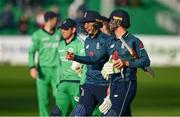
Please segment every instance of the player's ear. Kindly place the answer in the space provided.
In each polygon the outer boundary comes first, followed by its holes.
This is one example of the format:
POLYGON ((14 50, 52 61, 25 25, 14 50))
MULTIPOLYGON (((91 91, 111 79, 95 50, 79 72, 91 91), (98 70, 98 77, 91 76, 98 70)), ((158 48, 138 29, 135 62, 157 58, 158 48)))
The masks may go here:
POLYGON ((76 28, 74 26, 72 29, 73 34, 74 33, 76 32, 76 28))

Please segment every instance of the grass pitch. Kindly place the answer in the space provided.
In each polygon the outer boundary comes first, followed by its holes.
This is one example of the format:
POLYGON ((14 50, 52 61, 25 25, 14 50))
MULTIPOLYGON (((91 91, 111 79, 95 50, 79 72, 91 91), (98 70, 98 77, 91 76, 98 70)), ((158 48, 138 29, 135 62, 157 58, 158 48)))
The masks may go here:
MULTIPOLYGON (((138 71, 138 83, 137 94, 133 102, 132 107, 132 114, 136 116, 180 116, 180 67, 169 67, 159 68, 154 68, 156 74, 156 78, 148 78, 149 76, 141 70, 138 71)), ((9 116, 11 115, 22 116, 20 115, 27 116, 37 116, 38 114, 37 102, 37 98, 35 82, 29 75, 29 69, 24 66, 18 66, 0 65, 0 116, 5 115, 9 116)), ((50 100, 51 106, 49 107, 50 111, 53 104, 53 99, 51 96, 51 102, 50 100)))

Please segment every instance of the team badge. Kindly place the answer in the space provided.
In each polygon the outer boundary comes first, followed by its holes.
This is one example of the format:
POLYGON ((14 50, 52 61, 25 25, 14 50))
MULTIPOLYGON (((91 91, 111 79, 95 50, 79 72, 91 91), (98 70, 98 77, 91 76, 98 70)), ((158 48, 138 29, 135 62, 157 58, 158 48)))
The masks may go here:
POLYGON ((69 48, 68 51, 68 52, 72 52, 73 54, 74 50, 73 48, 69 48))
POLYGON ((94 52, 92 51, 90 51, 89 54, 89 56, 94 56, 94 52))

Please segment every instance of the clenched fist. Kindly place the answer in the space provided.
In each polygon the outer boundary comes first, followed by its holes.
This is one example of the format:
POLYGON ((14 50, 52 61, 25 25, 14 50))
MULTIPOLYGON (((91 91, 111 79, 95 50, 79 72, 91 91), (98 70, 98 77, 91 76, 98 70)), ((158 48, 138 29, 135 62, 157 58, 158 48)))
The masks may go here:
POLYGON ((66 57, 66 59, 70 60, 74 60, 74 53, 70 52, 67 52, 66 57))

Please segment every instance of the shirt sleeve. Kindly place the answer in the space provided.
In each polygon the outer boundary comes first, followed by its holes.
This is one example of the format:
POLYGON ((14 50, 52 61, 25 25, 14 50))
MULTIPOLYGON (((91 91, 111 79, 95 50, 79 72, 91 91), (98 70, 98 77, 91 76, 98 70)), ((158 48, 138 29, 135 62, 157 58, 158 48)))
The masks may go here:
MULTIPOLYGON (((107 48, 105 47, 105 49, 105 50, 100 53, 97 54, 99 55, 87 56, 83 56, 75 55, 74 61, 76 61, 80 63, 92 65, 92 64, 96 64, 99 63, 99 62, 102 58, 107 56, 107 48)), ((104 44, 104 46, 107 46, 105 44, 104 44)))
POLYGON ((36 52, 38 49, 38 43, 37 36, 34 34, 33 34, 30 47, 29 46, 28 55, 28 64, 29 68, 32 68, 36 66, 35 63, 35 56, 36 52))
POLYGON ((134 41, 132 45, 133 45, 133 49, 134 49, 138 57, 137 58, 130 61, 129 62, 129 67, 132 68, 141 68, 146 67, 150 65, 150 60, 146 51, 143 45, 142 40, 141 42, 138 38, 136 41, 134 41))

